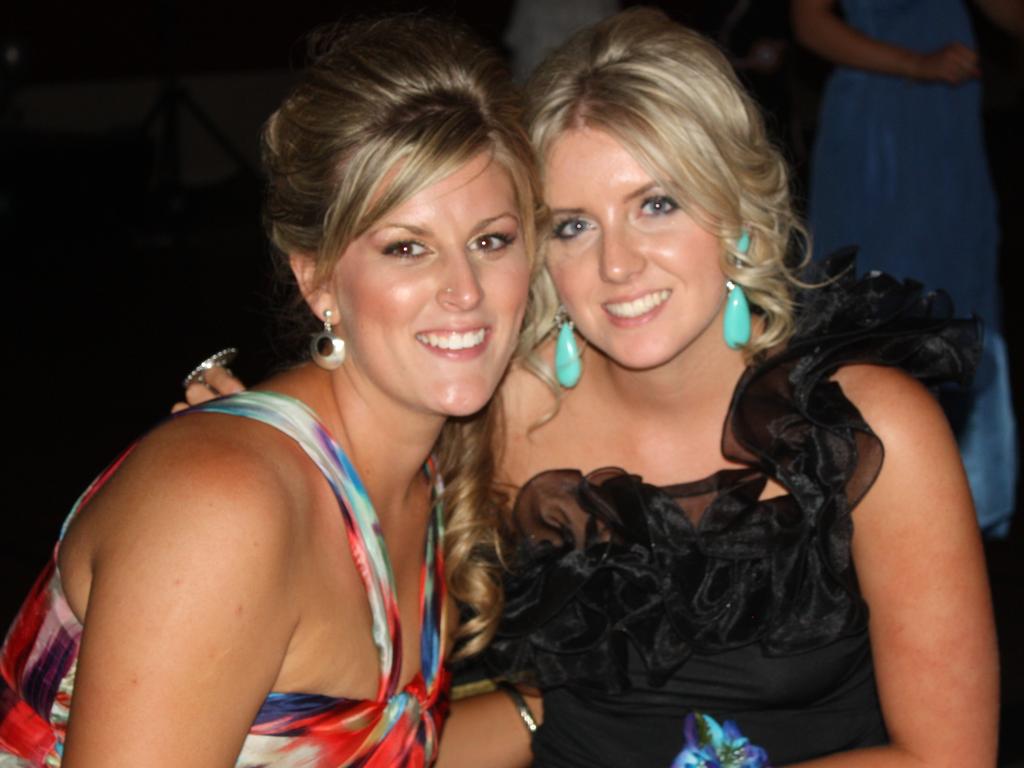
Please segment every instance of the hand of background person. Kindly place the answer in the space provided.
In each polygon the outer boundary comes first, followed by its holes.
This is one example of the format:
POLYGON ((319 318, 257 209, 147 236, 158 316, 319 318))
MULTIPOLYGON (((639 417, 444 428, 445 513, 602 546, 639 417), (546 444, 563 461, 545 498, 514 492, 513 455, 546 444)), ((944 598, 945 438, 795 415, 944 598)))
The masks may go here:
MULTIPOLYGON (((847 24, 838 13, 833 0, 791 0, 791 16, 795 38, 800 44, 836 65, 929 82, 942 82, 953 85, 959 85, 980 75, 977 52, 959 42, 949 43, 931 52, 923 53, 876 39, 847 24)), ((997 4, 995 0, 986 0, 986 4, 997 4)))
POLYGON ((186 402, 176 402, 172 408, 172 414, 192 406, 200 404, 220 396, 237 393, 246 389, 243 383, 224 367, 216 366, 206 371, 203 377, 206 383, 195 381, 187 387, 185 391, 186 402))
POLYGON ((929 53, 920 55, 918 61, 918 71, 913 75, 917 79, 927 81, 939 81, 953 85, 957 85, 980 76, 977 52, 961 43, 955 41, 929 53))

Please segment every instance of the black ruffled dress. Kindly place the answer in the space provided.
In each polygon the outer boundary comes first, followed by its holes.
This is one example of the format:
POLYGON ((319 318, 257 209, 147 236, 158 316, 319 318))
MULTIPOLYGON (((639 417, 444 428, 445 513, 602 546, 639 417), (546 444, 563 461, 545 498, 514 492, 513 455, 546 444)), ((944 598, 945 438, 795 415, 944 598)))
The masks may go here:
MULTIPOLYGON (((667 767, 682 745, 684 717, 693 710, 732 720, 779 765, 887 741, 876 691, 868 632, 868 608, 860 594, 851 556, 852 510, 877 478, 884 447, 830 375, 845 364, 868 363, 900 367, 929 384, 967 380, 978 354, 976 322, 951 320, 950 303, 941 295, 922 295, 919 285, 875 274, 857 282, 846 276, 802 296, 798 331, 785 351, 746 371, 736 387, 723 432, 723 453, 744 468, 724 470, 697 482, 657 488, 619 468, 602 469, 585 476, 573 469, 542 472, 521 489, 510 521, 521 544, 506 584, 506 613, 487 659, 492 671, 539 685, 544 691, 544 723, 533 739, 536 766, 667 767), (787 489, 787 495, 758 501, 768 477, 787 489)), ((852 275, 852 253, 831 259, 828 273, 852 275)))

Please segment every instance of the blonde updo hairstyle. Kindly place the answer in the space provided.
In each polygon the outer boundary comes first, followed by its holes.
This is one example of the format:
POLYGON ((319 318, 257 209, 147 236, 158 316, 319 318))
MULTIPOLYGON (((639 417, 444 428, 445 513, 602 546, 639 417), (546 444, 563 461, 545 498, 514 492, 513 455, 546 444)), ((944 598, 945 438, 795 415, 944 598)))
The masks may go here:
POLYGON ((806 232, 792 211, 787 164, 768 139, 760 111, 739 82, 727 59, 710 41, 650 8, 637 8, 620 13, 578 33, 542 63, 527 85, 528 123, 542 166, 555 141, 567 131, 585 127, 601 130, 616 138, 658 182, 665 186, 685 210, 722 242, 722 273, 743 288, 755 312, 763 316, 761 330, 743 350, 749 360, 786 342, 794 330, 792 291, 794 282, 786 261, 791 252, 805 252, 806 232), (750 233, 751 246, 745 255, 736 248, 743 229, 750 233))
MULTIPOLYGON (((535 255, 540 196, 533 156, 523 125, 522 102, 499 59, 462 29, 419 16, 404 16, 335 27, 314 34, 309 45, 309 63, 299 83, 269 120, 263 132, 263 162, 268 177, 264 216, 270 239, 283 263, 295 252, 314 259, 316 279, 326 280, 348 245, 408 198, 451 174, 480 153, 487 153, 508 172, 514 187, 525 246, 532 259, 535 255)), ((463 654, 478 651, 489 639, 502 606, 499 577, 493 555, 494 524, 488 511, 498 508, 493 495, 494 458, 490 448, 498 428, 498 408, 490 406, 475 417, 448 421, 437 448, 440 471, 446 482, 446 568, 450 594, 467 607, 469 619, 458 629, 463 654)), ((531 299, 528 316, 538 302, 531 299)))

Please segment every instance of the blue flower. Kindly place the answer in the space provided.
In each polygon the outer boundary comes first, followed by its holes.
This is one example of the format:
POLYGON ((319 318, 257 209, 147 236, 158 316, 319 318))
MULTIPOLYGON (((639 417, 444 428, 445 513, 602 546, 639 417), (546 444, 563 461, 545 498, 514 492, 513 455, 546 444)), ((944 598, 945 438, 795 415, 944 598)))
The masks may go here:
POLYGON ((735 722, 728 720, 722 726, 712 717, 698 713, 689 713, 684 724, 685 744, 683 749, 673 762, 671 768, 769 768, 767 753, 761 748, 752 744, 743 736, 735 722))

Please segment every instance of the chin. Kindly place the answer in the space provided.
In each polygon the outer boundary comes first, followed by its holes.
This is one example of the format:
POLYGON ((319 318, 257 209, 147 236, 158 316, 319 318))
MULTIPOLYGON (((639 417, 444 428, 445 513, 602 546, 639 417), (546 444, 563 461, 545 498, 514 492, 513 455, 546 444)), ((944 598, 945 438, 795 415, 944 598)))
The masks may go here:
POLYGON ((470 417, 481 411, 488 403, 491 399, 487 398, 469 402, 457 404, 444 409, 443 413, 450 418, 461 418, 470 417))
POLYGON ((470 416, 478 412, 487 405, 494 393, 495 386, 481 386, 454 385, 444 388, 437 400, 437 411, 447 416, 456 417, 470 416))
POLYGON ((671 361, 677 355, 680 350, 674 348, 670 350, 660 347, 656 348, 644 348, 628 347, 606 351, 605 355, 616 365, 625 369, 641 371, 654 369, 671 361))

